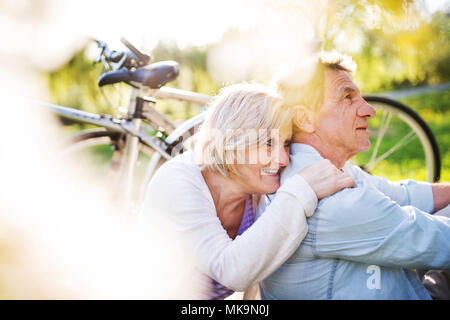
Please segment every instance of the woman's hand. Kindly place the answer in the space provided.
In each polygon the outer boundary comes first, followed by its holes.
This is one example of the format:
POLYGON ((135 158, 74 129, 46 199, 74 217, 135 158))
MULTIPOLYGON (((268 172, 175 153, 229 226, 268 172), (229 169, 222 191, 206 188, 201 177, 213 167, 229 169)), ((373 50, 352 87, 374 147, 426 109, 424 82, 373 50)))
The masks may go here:
POLYGON ((350 175, 339 170, 327 159, 324 159, 303 169, 299 173, 308 183, 316 194, 318 199, 321 199, 333 194, 338 191, 344 188, 357 186, 356 185, 353 179, 350 175))

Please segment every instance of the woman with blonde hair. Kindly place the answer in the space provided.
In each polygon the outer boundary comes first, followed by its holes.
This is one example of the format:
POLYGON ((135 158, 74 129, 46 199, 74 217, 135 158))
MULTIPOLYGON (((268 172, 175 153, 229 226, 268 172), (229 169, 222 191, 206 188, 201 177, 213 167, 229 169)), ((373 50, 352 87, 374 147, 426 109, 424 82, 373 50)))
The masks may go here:
POLYGON ((292 110, 284 105, 281 97, 266 86, 254 84, 238 84, 224 88, 212 103, 201 128, 195 137, 192 149, 165 163, 155 174, 149 186, 142 213, 145 218, 157 213, 166 216, 183 235, 195 259, 196 268, 208 278, 205 299, 224 299, 235 291, 244 291, 259 282, 280 266, 298 247, 307 232, 306 217, 311 216, 316 208, 318 200, 354 183, 350 176, 341 172, 327 160, 306 168, 290 179, 280 188, 279 176, 281 171, 289 162, 289 144, 292 133, 292 110), (279 194, 265 209, 264 213, 256 221, 256 212, 261 195, 275 193, 279 194))

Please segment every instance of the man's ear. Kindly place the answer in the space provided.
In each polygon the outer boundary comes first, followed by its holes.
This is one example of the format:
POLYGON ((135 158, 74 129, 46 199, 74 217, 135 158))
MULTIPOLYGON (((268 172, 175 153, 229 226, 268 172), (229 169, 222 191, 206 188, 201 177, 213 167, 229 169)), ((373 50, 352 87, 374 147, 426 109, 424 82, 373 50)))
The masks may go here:
POLYGON ((301 131, 307 133, 313 133, 315 130, 313 119, 313 115, 312 111, 307 108, 303 106, 295 106, 294 109, 294 117, 293 121, 295 125, 301 131))

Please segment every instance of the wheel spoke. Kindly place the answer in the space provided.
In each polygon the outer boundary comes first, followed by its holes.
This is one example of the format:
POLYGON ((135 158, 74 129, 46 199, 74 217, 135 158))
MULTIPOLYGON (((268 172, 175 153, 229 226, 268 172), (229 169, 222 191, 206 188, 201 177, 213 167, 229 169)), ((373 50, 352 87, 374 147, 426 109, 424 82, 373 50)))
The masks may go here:
POLYGON ((406 145, 412 141, 417 138, 417 134, 413 131, 411 131, 406 135, 391 148, 379 157, 369 164, 367 166, 368 171, 370 171, 375 167, 383 160, 389 156, 394 152, 400 148, 406 145))
POLYGON ((386 132, 392 117, 392 114, 386 111, 384 113, 383 111, 383 116, 380 127, 378 131, 378 133, 376 143, 369 162, 367 166, 367 167, 371 167, 374 162, 375 162, 381 142, 386 132))

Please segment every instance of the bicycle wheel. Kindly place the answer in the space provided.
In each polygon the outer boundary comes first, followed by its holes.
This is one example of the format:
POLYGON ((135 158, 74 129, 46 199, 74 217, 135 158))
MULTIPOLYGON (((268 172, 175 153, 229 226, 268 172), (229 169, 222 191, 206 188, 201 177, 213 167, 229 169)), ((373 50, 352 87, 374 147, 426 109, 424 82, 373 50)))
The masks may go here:
POLYGON ((438 146, 434 137, 429 127, 417 113, 402 103, 388 98, 376 96, 364 96, 364 99, 376 109, 376 116, 369 120, 369 128, 371 139, 371 150, 359 154, 352 160, 368 172, 374 175, 382 176, 391 180, 413 179, 431 182, 439 181, 441 164, 438 146))
MULTIPOLYGON (((118 132, 112 132, 102 128, 95 128, 95 129, 83 131, 76 134, 69 138, 67 145, 62 150, 60 155, 63 159, 75 161, 75 167, 89 174, 97 183, 101 184, 110 191, 112 200, 118 200, 123 192, 122 188, 123 184, 124 150, 126 135, 118 132)), ((156 152, 145 144, 139 142, 139 154, 133 177, 134 182, 131 193, 133 197, 131 200, 135 209, 139 206, 141 185, 143 181, 142 177, 151 158, 156 152)))

